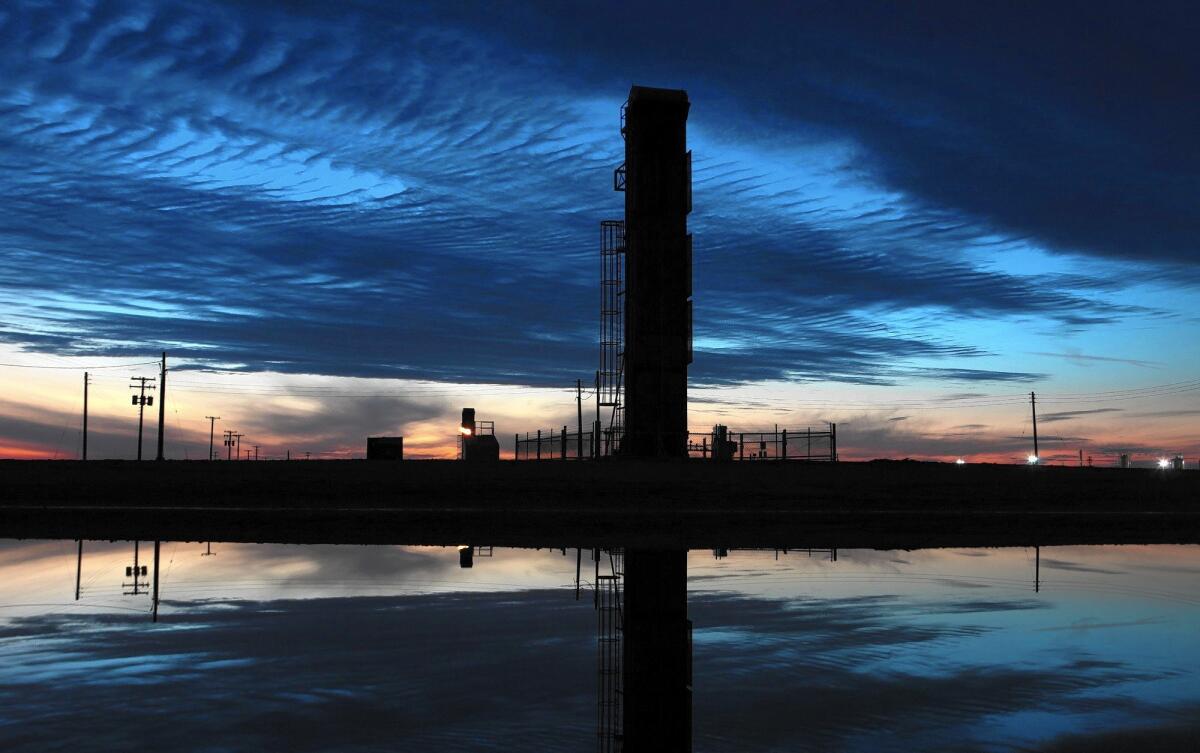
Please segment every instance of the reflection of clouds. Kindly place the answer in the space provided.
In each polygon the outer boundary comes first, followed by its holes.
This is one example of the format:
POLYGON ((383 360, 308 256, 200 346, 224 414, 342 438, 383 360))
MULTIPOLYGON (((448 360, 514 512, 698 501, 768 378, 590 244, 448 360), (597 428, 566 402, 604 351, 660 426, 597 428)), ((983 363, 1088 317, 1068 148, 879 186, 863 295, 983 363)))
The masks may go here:
MULTIPOLYGON (((574 574, 574 558, 555 551, 501 550, 461 572, 454 548, 213 545, 218 557, 201 558, 202 544, 166 546, 174 563, 165 587, 164 622, 151 626, 145 614, 37 614, 0 626, 0 701, 11 724, 0 727, 4 749, 40 751, 51 742, 114 749, 141 743, 192 748, 199 737, 214 749, 368 750, 401 746, 416 750, 580 750, 594 739, 595 614, 588 598, 577 604, 570 588, 537 589, 543 579, 565 584, 574 574), (366 596, 379 583, 442 584, 457 593, 366 596), (122 719, 132 684, 139 686, 139 724, 134 730, 122 719), (525 583, 529 590, 513 591, 504 582, 525 583), (50 716, 60 720, 53 726, 33 722, 50 716)), ((897 552, 842 551, 837 562, 736 550, 719 562, 708 552, 692 552, 688 566, 702 591, 691 590, 689 612, 694 623, 696 749, 789 750, 876 750, 982 749, 999 738, 1030 747, 1059 729, 1120 726, 1166 718, 1176 703, 1196 702, 1194 628, 1200 608, 1181 605, 1171 621, 1138 617, 1136 595, 1074 600, 1069 582, 1058 596, 1008 593, 1028 563, 1024 550, 997 549, 980 559, 950 549, 897 552), (1181 630, 1193 640, 1156 653, 1167 630, 1181 630), (956 578, 995 589, 978 595, 946 588, 956 578), (1036 721, 1039 714, 1056 717, 1051 726, 1036 721), (807 593, 816 584, 826 596, 807 593)), ((1068 573, 1086 587, 1112 578, 1101 571, 1143 560, 1151 565, 1200 559, 1199 547, 1072 547, 1053 550, 1064 560, 1094 567, 1068 573)), ((10 575, 52 568, 60 588, 74 575, 71 542, 0 542, 0 598, 9 599, 10 575), (23 551, 39 555, 23 566, 23 551)), ((1190 574, 1153 572, 1163 586, 1195 588, 1190 574)), ((124 562, 127 545, 87 545, 124 562)))
MULTIPOLYGON (((8 718, 18 723, 0 729, 7 750, 37 750, 47 742, 120 747, 133 734, 119 712, 127 704, 130 684, 148 689, 139 699, 138 739, 157 745, 191 745, 199 733, 213 749, 365 750, 402 745, 415 749, 487 750, 512 749, 579 750, 593 738, 595 615, 590 603, 577 604, 566 589, 553 591, 219 602, 172 611, 168 622, 153 626, 140 619, 107 614, 80 621, 54 615, 22 619, 0 633, 11 657, 0 673, 8 718), (20 723, 47 714, 63 714, 55 726, 20 723)), ((688 610, 695 626, 695 709, 697 750, 736 743, 736 750, 794 750, 798 734, 812 749, 865 750, 935 749, 950 744, 985 747, 987 726, 1034 711, 1059 715, 1052 730, 1075 724, 1121 725, 1162 716, 1162 707, 1135 700, 1126 690, 1166 678, 1162 667, 1139 667, 1136 656, 1091 656, 1085 648, 1023 662, 1020 645, 1000 664, 992 654, 965 661, 947 650, 958 644, 991 640, 999 613, 1032 608, 1028 602, 1003 600, 934 604, 881 596, 795 601, 707 595, 693 596, 688 610)), ((1035 743, 1045 732, 1026 724, 1020 740, 1035 743)))
POLYGON ((1125 571, 1086 565, 1081 563, 1052 558, 1041 557, 1041 566, 1048 569, 1102 574, 1107 575, 1124 575, 1125 571))

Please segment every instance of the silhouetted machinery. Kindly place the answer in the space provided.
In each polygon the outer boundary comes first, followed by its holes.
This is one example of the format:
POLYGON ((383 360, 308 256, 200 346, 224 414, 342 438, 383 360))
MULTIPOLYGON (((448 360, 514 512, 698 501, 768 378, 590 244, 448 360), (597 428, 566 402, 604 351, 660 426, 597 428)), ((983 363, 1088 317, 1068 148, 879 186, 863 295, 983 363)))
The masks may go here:
POLYGON ((728 426, 723 425, 715 425, 713 431, 713 460, 721 462, 728 461, 732 461, 738 450, 738 443, 729 438, 728 426))
POLYGON ((499 445, 494 433, 494 422, 490 421, 476 420, 474 408, 463 408, 459 439, 459 459, 471 462, 487 462, 499 460, 499 445))
POLYGON ((403 436, 396 437, 367 437, 367 460, 403 460, 403 436))

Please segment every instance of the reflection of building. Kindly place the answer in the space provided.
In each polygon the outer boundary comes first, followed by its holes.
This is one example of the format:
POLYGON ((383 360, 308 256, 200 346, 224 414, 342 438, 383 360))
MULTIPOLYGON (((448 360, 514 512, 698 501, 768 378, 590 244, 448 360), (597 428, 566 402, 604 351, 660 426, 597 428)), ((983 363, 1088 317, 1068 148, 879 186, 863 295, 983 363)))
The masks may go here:
POLYGON ((477 421, 475 417, 475 409, 465 407, 462 411, 462 419, 459 432, 459 459, 467 461, 476 462, 499 461, 499 449, 498 442, 494 434, 494 421, 477 421))
POLYGON ((395 437, 367 437, 367 460, 403 460, 403 436, 395 437))
POLYGON ((691 623, 687 616, 687 550, 648 550, 626 549, 624 559, 623 620, 623 695, 622 728, 624 753, 691 751, 692 687, 691 623))
POLYGON ((597 575, 597 608, 599 612, 599 687, 598 752, 638 753, 645 751, 680 753, 691 751, 692 701, 692 676, 691 623, 687 617, 686 550, 609 550, 613 574, 597 575))

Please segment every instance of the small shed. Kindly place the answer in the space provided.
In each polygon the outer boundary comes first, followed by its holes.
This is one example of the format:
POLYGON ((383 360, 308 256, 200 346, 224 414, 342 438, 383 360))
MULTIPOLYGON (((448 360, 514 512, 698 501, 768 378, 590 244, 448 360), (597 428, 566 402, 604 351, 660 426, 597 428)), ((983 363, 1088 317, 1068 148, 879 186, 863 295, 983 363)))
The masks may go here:
POLYGON ((367 460, 403 460, 403 444, 404 438, 400 436, 393 437, 382 436, 380 437, 367 437, 367 460))

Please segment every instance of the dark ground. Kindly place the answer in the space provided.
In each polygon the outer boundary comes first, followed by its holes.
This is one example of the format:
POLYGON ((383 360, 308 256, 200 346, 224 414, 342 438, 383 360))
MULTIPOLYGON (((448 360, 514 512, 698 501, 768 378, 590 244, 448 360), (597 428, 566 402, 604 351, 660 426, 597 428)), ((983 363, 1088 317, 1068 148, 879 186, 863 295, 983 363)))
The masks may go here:
POLYGON ((450 461, 135 462, 121 461, 4 461, 0 463, 0 537, 29 537, 411 544, 745 546, 917 548, 931 546, 1200 542, 1200 472, 886 462, 840 464, 552 461, 474 465, 450 461))

